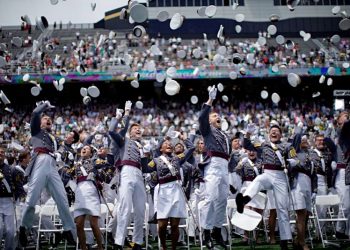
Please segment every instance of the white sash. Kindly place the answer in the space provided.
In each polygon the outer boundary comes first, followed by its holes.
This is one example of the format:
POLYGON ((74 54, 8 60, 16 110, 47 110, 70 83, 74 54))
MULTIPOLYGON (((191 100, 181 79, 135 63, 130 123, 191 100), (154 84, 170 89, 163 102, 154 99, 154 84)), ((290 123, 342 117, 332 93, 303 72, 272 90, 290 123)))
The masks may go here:
POLYGON ((2 182, 4 185, 8 193, 11 193, 11 189, 9 184, 6 179, 5 176, 4 176, 2 180, 2 182))
POLYGON ((287 167, 286 166, 286 165, 285 161, 281 153, 278 149, 276 145, 274 143, 270 142, 271 144, 271 146, 278 158, 281 163, 283 168, 287 167))
POLYGON ((229 154, 230 153, 229 150, 229 141, 225 133, 224 133, 218 129, 217 129, 224 137, 225 139, 227 148, 227 152, 225 153, 229 154))
POLYGON ((57 151, 57 142, 54 136, 49 133, 48 134, 49 136, 54 145, 54 152, 57 151))
POLYGON ((259 174, 259 172, 257 168, 253 162, 252 162, 248 157, 247 160, 250 166, 253 168, 256 175, 257 177, 259 174))
POLYGON ((144 157, 143 147, 142 146, 138 141, 134 140, 135 143, 139 149, 141 159, 142 158, 144 157))
POLYGON ((314 149, 314 150, 320 158, 321 162, 321 166, 323 171, 325 172, 325 162, 322 154, 318 149, 314 149))

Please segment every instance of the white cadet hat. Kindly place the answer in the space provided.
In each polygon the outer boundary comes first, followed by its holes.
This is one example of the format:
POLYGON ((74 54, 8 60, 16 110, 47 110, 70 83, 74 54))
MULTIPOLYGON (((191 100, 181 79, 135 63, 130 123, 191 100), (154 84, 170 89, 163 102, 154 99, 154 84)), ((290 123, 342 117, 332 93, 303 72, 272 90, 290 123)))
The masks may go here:
POLYGON ((241 55, 238 53, 234 53, 232 56, 232 62, 235 64, 239 64, 241 63, 243 59, 241 55))
POLYGON ((127 11, 127 9, 126 8, 122 8, 122 10, 120 12, 119 19, 122 20, 126 19, 128 14, 127 11))
POLYGON ((199 48, 195 48, 192 52, 193 56, 197 59, 201 57, 201 50, 199 48))
POLYGON ((205 10, 205 15, 210 18, 215 16, 217 9, 218 8, 214 5, 210 5, 206 7, 205 10))
POLYGON ((133 30, 133 35, 138 38, 143 37, 146 33, 146 31, 144 27, 140 25, 138 25, 134 27, 133 30))
POLYGON ((230 72, 229 73, 229 78, 233 80, 237 79, 238 75, 236 71, 232 71, 230 72))
POLYGON ((291 50, 294 48, 294 42, 291 40, 286 40, 285 43, 285 48, 291 50))
POLYGON ((277 73, 278 73, 279 69, 278 65, 276 64, 271 67, 272 72, 277 73))
POLYGON ((91 97, 89 96, 84 96, 83 98, 83 102, 86 106, 91 100, 91 97))
POLYGON ((180 59, 184 59, 186 56, 186 51, 184 50, 178 50, 177 53, 177 57, 182 58, 180 59))
POLYGON ((257 39, 257 42, 260 46, 264 46, 265 45, 267 41, 265 37, 261 36, 257 39))
POLYGON ((235 15, 235 20, 238 22, 243 22, 245 18, 245 15, 241 13, 239 13, 235 15))
POLYGON ((190 98, 192 104, 197 104, 198 102, 198 97, 195 95, 191 96, 191 100, 190 98))
POLYGON ((11 43, 17 47, 18 48, 22 47, 23 43, 22 38, 18 37, 13 37, 11 41, 11 43))
POLYGON ((331 43, 336 44, 338 44, 339 43, 341 39, 339 35, 336 34, 334 35, 330 38, 331 43))
POLYGON ((63 76, 67 76, 68 74, 68 72, 66 68, 62 68, 61 70, 60 68, 60 75, 63 76))
POLYGON ((138 4, 134 4, 130 9, 130 16, 134 21, 138 23, 142 23, 146 21, 148 18, 148 11, 147 7, 146 7, 142 4, 136 3, 138 4))
POLYGON ((197 67, 193 70, 192 74, 194 75, 198 75, 199 71, 199 67, 197 67))
POLYGON ((276 38, 276 42, 280 45, 284 44, 285 43, 285 39, 283 35, 278 35, 276 38))
POLYGON ((46 17, 42 16, 41 17, 37 17, 36 20, 36 25, 42 32, 47 28, 48 28, 49 25, 47 20, 46 17))
POLYGON ((301 79, 300 78, 297 74, 293 73, 289 73, 287 77, 288 83, 293 87, 295 87, 301 83, 301 79))
POLYGON ((139 82, 136 80, 132 80, 130 83, 132 87, 137 88, 139 88, 139 82))
POLYGON ((221 92, 224 90, 224 87, 222 83, 218 83, 217 85, 217 89, 220 93, 221 92))
POLYGON ((270 14, 269 20, 272 22, 278 22, 280 18, 277 14, 272 14, 271 16, 270 14))
POLYGON ((6 105, 12 103, 10 101, 3 91, 1 89, 0 94, 0 98, 2 102, 6 105))
POLYGON ((158 21, 163 22, 164 22, 169 19, 170 16, 169 12, 168 12, 164 10, 159 12, 158 11, 157 17, 158 21))
POLYGON ((172 80, 167 81, 167 83, 165 85, 165 91, 168 95, 172 96, 178 93, 179 93, 180 89, 180 85, 177 81, 170 79, 172 80))
POLYGON ((228 99, 227 95, 223 95, 222 98, 222 99, 224 102, 228 102, 229 98, 228 99))
POLYGON ((100 94, 100 90, 95 86, 91 86, 89 87, 88 87, 87 91, 90 96, 94 98, 97 98, 100 94))
POLYGON ((236 33, 240 33, 242 31, 242 27, 240 25, 236 25, 235 28, 236 33))
POLYGON ((303 39, 306 43, 311 37, 311 34, 309 33, 305 33, 303 37, 303 39))
POLYGON ((315 92, 312 94, 312 98, 315 98, 321 95, 322 94, 318 91, 319 92, 315 92))
POLYGON ((41 88, 39 84, 37 85, 32 87, 31 90, 31 94, 34 96, 38 96, 40 94, 41 90, 41 88))
POLYGON ((280 97, 277 93, 273 93, 271 96, 272 101, 277 104, 280 100, 280 97))
POLYGON ((328 78, 327 81, 327 86, 331 86, 333 83, 333 79, 332 78, 328 78))
POLYGON ((323 84, 326 78, 325 75, 321 75, 319 79, 319 83, 322 84, 323 84))
POLYGON ((201 17, 205 17, 206 15, 206 8, 208 7, 204 6, 201 6, 201 7, 197 9, 197 14, 201 17))
POLYGON ((139 109, 143 109, 143 102, 142 101, 138 101, 135 103, 135 107, 139 109))
POLYGON ((335 75, 336 71, 337 70, 333 67, 329 67, 327 70, 327 74, 331 76, 335 75))
POLYGON ((50 3, 53 5, 57 5, 58 4, 58 0, 50 0, 50 3))
POLYGON ((83 86, 80 90, 80 93, 82 97, 84 97, 88 95, 88 92, 86 88, 84 87, 83 86))
POLYGON ((268 91, 264 90, 262 90, 260 94, 261 98, 263 99, 267 99, 269 94, 268 91))
POLYGON ((287 6, 290 11, 294 11, 295 7, 299 4, 300 0, 287 0, 287 6))
POLYGON ((341 10, 340 6, 334 6, 331 11, 333 15, 337 15, 340 11, 341 10))
POLYGON ((346 18, 342 19, 339 23, 339 28, 344 31, 350 29, 350 19, 346 18))
POLYGON ((168 77, 173 78, 176 76, 177 69, 174 67, 169 67, 166 71, 166 73, 168 77))
POLYGON ((270 35, 275 35, 277 32, 277 27, 274 25, 272 24, 268 26, 267 30, 270 35))
POLYGON ((23 74, 22 80, 25 82, 28 82, 30 78, 30 76, 27 72, 24 76, 23 74))
POLYGON ((165 80, 166 75, 164 73, 160 72, 159 71, 156 75, 156 81, 161 83, 162 82, 165 80))
POLYGON ((170 28, 173 30, 175 30, 181 27, 183 23, 184 19, 184 15, 183 17, 180 13, 175 13, 171 19, 170 22, 170 28))

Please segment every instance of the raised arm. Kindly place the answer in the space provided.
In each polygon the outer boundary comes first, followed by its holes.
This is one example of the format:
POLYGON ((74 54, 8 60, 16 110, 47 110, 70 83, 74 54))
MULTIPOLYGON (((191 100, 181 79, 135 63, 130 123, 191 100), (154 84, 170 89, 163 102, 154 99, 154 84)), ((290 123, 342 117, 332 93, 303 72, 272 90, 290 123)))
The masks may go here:
POLYGON ((34 136, 38 133, 40 132, 41 120, 41 114, 48 108, 50 103, 48 102, 41 102, 33 111, 32 113, 30 125, 31 131, 31 135, 34 136))
POLYGON ((217 90, 215 86, 215 85, 209 88, 209 97, 208 101, 204 104, 203 103, 202 109, 199 116, 199 130, 203 137, 204 136, 209 135, 210 131, 209 114, 212 106, 212 104, 216 97, 217 90))

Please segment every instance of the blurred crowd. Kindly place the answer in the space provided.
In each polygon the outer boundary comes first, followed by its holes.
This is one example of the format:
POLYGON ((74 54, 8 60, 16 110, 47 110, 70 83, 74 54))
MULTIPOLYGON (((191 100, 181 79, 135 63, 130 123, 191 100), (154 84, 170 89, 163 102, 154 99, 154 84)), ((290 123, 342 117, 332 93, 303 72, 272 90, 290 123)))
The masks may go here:
POLYGON ((107 70, 116 65, 129 65, 132 71, 166 69, 173 66, 179 69, 193 69, 199 66, 209 70, 214 70, 220 67, 228 68, 243 67, 260 70, 271 67, 275 65, 290 68, 320 67, 337 66, 342 67, 342 62, 349 60, 350 54, 349 40, 345 38, 334 39, 328 38, 319 39, 322 45, 322 49, 315 45, 306 45, 302 38, 291 38, 292 46, 287 46, 287 37, 285 44, 280 45, 276 43, 275 38, 264 32, 258 32, 259 39, 227 39, 221 43, 216 39, 208 39, 205 33, 202 39, 185 40, 178 37, 165 38, 160 34, 156 37, 151 37, 146 34, 140 38, 134 37, 132 33, 125 33, 124 39, 112 31, 95 31, 91 30, 91 34, 82 35, 76 30, 71 30, 71 36, 63 37, 54 31, 39 42, 30 34, 22 33, 22 46, 14 45, 14 35, 19 36, 17 32, 1 31, 1 40, 0 55, 6 59, 8 67, 13 73, 20 73, 20 68, 27 71, 48 73, 56 71, 61 68, 65 68, 69 71, 76 71, 76 66, 83 65, 88 71, 107 70), (18 50, 24 47, 27 50, 18 50), (239 59, 237 62, 237 54, 239 54, 239 59), (6 43, 2 41, 12 41, 6 43))

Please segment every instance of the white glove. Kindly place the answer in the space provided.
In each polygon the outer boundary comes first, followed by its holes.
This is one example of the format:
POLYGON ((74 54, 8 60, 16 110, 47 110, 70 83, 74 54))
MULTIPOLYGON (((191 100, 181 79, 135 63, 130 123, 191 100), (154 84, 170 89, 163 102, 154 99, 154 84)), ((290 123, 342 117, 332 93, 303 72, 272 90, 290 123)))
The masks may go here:
POLYGON ((251 123, 247 125, 247 127, 246 132, 250 134, 254 134, 256 129, 256 127, 254 123, 251 123))
POLYGON ((337 163, 334 161, 331 162, 331 167, 333 171, 335 171, 337 167, 337 163))
POLYGON ((303 124, 300 120, 297 125, 299 128, 303 128, 303 124))
POLYGON ((197 124, 193 124, 192 127, 192 129, 197 130, 198 129, 198 125, 197 124))
POLYGON ((74 156, 70 151, 68 154, 68 159, 70 160, 74 160, 74 156))
POLYGON ((143 147, 143 152, 146 153, 150 153, 152 149, 152 145, 149 143, 147 144, 143 147))
POLYGON ((119 120, 121 119, 123 115, 123 111, 125 110, 121 109, 118 109, 117 107, 116 112, 116 119, 119 120))
POLYGON ((125 106, 125 111, 130 111, 131 110, 132 102, 130 101, 126 101, 125 106))
POLYGON ((173 126, 171 126, 168 130, 166 134, 166 136, 174 139, 177 138, 180 134, 180 132, 176 131, 175 132, 175 127, 173 126))
POLYGON ((317 194, 316 193, 312 193, 311 199, 312 203, 315 203, 317 194))
POLYGON ((145 181, 147 182, 151 180, 151 174, 147 173, 145 176, 145 181))
POLYGON ((60 153, 54 153, 57 164, 58 163, 62 162, 62 158, 60 153))
POLYGON ((335 189, 335 188, 332 187, 328 189, 328 194, 336 194, 337 193, 335 189))
POLYGON ((214 84, 213 86, 209 87, 208 91, 209 93, 209 99, 214 100, 216 99, 217 89, 214 84))
POLYGON ((295 167, 298 163, 298 161, 294 159, 287 159, 287 160, 289 163, 291 167, 295 167))
POLYGON ((197 187, 194 191, 194 193, 197 197, 201 196, 201 192, 197 187))
POLYGON ((25 131, 26 130, 29 130, 30 128, 30 123, 28 123, 26 122, 24 126, 25 131))
POLYGON ((333 129, 333 123, 329 122, 331 123, 328 123, 328 127, 329 129, 333 129))
POLYGON ((48 100, 43 103, 47 104, 47 107, 48 109, 55 108, 55 106, 51 105, 49 101, 48 100))

